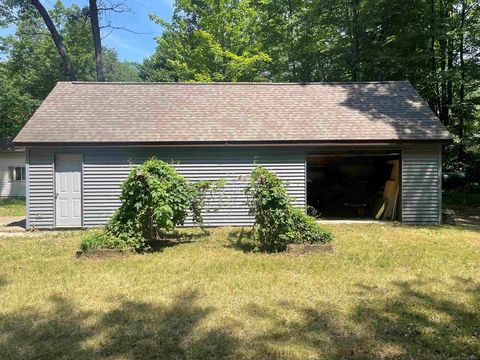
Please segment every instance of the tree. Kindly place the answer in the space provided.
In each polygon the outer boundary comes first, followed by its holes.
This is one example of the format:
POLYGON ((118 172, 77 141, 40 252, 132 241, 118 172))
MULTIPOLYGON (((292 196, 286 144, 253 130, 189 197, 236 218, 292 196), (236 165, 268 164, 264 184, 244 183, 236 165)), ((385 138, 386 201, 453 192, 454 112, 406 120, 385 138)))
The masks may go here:
POLYGON ((105 73, 104 69, 102 48, 100 31, 98 9, 96 0, 89 0, 89 14, 91 25, 93 42, 95 51, 96 73, 98 81, 105 81, 105 73))
MULTIPOLYGON (((3 54, 0 64, 1 89, 0 104, 0 117, 2 121, 1 137, 15 135, 59 80, 71 80, 65 73, 64 63, 54 44, 43 20, 33 9, 28 9, 17 14, 15 34, 0 39, 0 46, 3 54)), ((90 39, 90 28, 85 23, 81 8, 74 6, 67 8, 58 1, 49 14, 65 46, 69 47, 69 57, 72 64, 76 69, 76 75, 81 79, 88 80, 92 79, 92 71, 94 71, 93 50, 90 39)))
POLYGON ((133 62, 125 61, 121 62, 118 60, 118 56, 115 50, 108 48, 103 48, 103 56, 105 71, 105 80, 108 81, 120 82, 124 81, 129 82, 137 82, 142 81, 140 75, 139 64, 133 62))
POLYGON ((53 22, 48 13, 44 7, 39 0, 30 0, 33 5, 37 10, 43 19, 45 24, 49 31, 53 41, 62 59, 66 75, 67 75, 70 80, 76 80, 76 77, 74 69, 68 55, 67 50, 53 22))
POLYGON ((152 20, 165 28, 163 34, 157 39, 158 45, 156 52, 145 64, 144 69, 150 69, 150 74, 142 73, 145 78, 155 78, 168 81, 256 81, 265 79, 265 64, 271 60, 265 53, 261 51, 255 37, 255 29, 256 23, 251 21, 254 9, 248 0, 208 0, 201 2, 193 0, 178 0, 176 4, 172 22, 169 23, 153 15, 152 20))
POLYGON ((44 23, 48 30, 58 52, 62 59, 65 75, 71 80, 76 80, 75 71, 64 43, 50 15, 39 0, 5 0, 4 4, 0 8, 0 13, 2 17, 0 24, 5 24, 13 21, 19 18, 14 14, 18 13, 24 16, 29 13, 29 11, 32 7, 36 10, 43 20, 44 23))
MULTIPOLYGON (((69 80, 65 73, 62 59, 58 52, 42 19, 33 9, 16 13, 16 33, 0 39, 0 137, 11 136, 16 134, 50 92, 58 81, 69 80)), ((78 79, 89 81, 96 79, 96 71, 90 25, 85 15, 85 10, 77 6, 66 7, 58 0, 49 14, 56 27, 63 42, 69 50, 69 56, 76 73, 78 79)), ((107 66, 105 77, 112 81, 138 81, 136 64, 119 62, 116 52, 111 49, 104 49, 107 66)))

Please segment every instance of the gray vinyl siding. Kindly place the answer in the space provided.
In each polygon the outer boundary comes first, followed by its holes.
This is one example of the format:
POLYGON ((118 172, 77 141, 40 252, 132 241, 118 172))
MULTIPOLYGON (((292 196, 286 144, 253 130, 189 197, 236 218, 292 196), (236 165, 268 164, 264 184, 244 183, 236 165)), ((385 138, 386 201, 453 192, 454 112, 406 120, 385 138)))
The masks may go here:
POLYGON ((407 148, 402 151, 402 221, 407 224, 441 224, 441 172, 442 162, 440 145, 430 145, 432 146, 415 147, 407 148))
MULTIPOLYGON (((231 225, 248 225, 252 223, 245 201, 246 197, 243 192, 247 179, 255 163, 262 165, 277 173, 280 178, 287 182, 288 191, 294 200, 295 206, 304 207, 306 203, 305 182, 306 178, 305 149, 297 148, 224 147, 182 148, 136 147, 85 147, 81 148, 60 147, 56 148, 32 148, 28 150, 27 161, 27 215, 27 226, 39 228, 55 228, 54 179, 54 154, 79 153, 83 155, 83 227, 95 227, 104 225, 120 204, 119 197, 121 184, 126 178, 131 168, 154 156, 168 162, 174 162, 178 172, 193 181, 225 179, 226 183, 225 187, 207 201, 208 212, 204 214, 206 225, 212 226, 231 225)), ((441 222, 441 145, 402 147, 402 198, 401 209, 403 222, 409 224, 433 224, 441 222)))
MULTIPOLYGON (((276 148, 185 148, 123 147, 93 148, 51 148, 47 156, 41 157, 45 163, 41 168, 36 164, 31 171, 32 178, 31 185, 32 190, 41 194, 41 198, 44 203, 32 202, 30 206, 33 221, 34 214, 43 213, 42 227, 54 227, 53 190, 53 161, 55 153, 83 153, 83 227, 97 227, 105 224, 120 204, 119 197, 121 184, 127 177, 132 167, 140 164, 150 157, 154 156, 167 162, 173 162, 179 173, 192 181, 225 179, 226 183, 223 189, 208 199, 207 204, 208 211, 204 213, 205 225, 210 226, 233 225, 250 225, 253 219, 249 216, 243 189, 255 163, 262 165, 277 173, 279 177, 287 183, 287 188, 296 206, 303 207, 306 201, 305 186, 305 152, 301 150, 276 148)), ((185 225, 192 225, 189 220, 185 225)), ((40 159, 39 154, 34 157, 40 159)))
POLYGON ((36 149, 29 149, 27 159, 28 163, 26 168, 27 174, 27 215, 28 213, 27 226, 30 228, 54 228, 54 162, 53 154, 50 150, 36 149))
MULTIPOLYGON (((288 191, 297 206, 305 206, 305 159, 303 151, 290 151, 279 149, 248 148, 244 149, 234 148, 198 148, 166 149, 144 148, 110 149, 104 150, 92 148, 84 151, 83 187, 84 227, 102 226, 106 222, 120 204, 118 197, 120 193, 120 185, 127 177, 132 165, 138 165, 153 155, 167 162, 174 162, 177 171, 191 181, 212 180, 224 179, 226 183, 223 189, 209 198, 206 207, 208 211, 204 213, 205 224, 209 226, 232 225, 247 225, 252 223, 252 219, 248 214, 245 195, 243 191, 248 176, 251 172, 255 162, 272 170, 283 180, 287 182, 288 191)), ((189 220, 185 225, 192 225, 189 220)))

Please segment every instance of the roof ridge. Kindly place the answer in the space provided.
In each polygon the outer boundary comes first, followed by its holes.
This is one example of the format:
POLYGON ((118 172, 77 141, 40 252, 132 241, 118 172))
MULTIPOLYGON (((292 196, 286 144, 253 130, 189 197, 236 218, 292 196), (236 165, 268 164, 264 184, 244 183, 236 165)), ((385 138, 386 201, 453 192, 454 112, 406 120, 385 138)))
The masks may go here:
POLYGON ((335 85, 357 85, 376 84, 409 83, 409 80, 400 80, 398 81, 369 81, 353 82, 349 81, 343 82, 109 82, 87 81, 59 81, 59 83, 68 83, 74 85, 147 85, 151 86, 156 85, 180 85, 184 86, 189 85, 195 86, 196 85, 253 85, 276 86, 288 86, 301 85, 305 86, 310 85, 324 86, 335 85))

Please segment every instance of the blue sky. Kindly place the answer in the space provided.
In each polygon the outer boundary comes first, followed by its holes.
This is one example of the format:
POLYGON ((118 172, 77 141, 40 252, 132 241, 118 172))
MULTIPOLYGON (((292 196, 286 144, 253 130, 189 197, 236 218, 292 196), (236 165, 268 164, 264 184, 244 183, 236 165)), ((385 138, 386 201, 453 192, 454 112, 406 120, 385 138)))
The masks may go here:
MULTIPOLYGON (((118 52, 120 60, 136 61, 140 62, 154 52, 156 45, 155 37, 161 34, 163 28, 149 20, 148 15, 154 14, 166 20, 170 20, 173 12, 173 4, 174 0, 125 0, 131 11, 127 13, 110 13, 110 21, 114 26, 127 28, 133 31, 143 33, 137 34, 121 30, 115 30, 103 40, 103 45, 113 48, 118 52)), ((82 7, 88 3, 88 0, 63 0, 63 3, 68 6, 75 3, 82 7)), ((15 28, 13 26, 6 29, 0 29, 0 36, 14 32, 15 28)), ((55 0, 43 0, 42 3, 47 8, 51 8, 55 0)))

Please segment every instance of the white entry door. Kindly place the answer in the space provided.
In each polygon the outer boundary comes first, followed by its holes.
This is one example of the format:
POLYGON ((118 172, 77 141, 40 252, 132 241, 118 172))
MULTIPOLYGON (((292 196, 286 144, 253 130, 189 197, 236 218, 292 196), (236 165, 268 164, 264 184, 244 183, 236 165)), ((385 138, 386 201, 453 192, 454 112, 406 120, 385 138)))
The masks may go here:
POLYGON ((82 175, 82 156, 78 154, 61 154, 55 156, 56 190, 56 227, 81 227, 82 223, 82 193, 81 189, 82 175))

